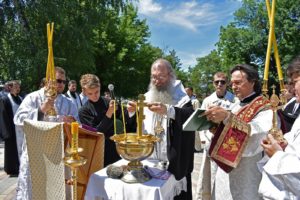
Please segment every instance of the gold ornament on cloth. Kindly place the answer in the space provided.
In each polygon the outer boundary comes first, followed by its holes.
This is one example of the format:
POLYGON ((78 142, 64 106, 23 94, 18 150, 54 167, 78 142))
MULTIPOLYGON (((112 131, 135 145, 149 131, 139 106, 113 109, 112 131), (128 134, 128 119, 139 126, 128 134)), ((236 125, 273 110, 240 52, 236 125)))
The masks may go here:
POLYGON ((268 95, 268 77, 269 71, 270 59, 272 48, 273 45, 274 54, 278 76, 280 88, 281 95, 280 96, 280 100, 282 104, 286 104, 286 99, 284 95, 285 90, 283 76, 280 62, 280 58, 279 56, 277 43, 275 33, 275 10, 276 0, 272 0, 272 8, 270 8, 270 0, 266 0, 266 4, 270 26, 268 40, 268 45, 267 50, 265 63, 264 74, 262 92, 265 97, 269 98, 268 95))
MULTIPOLYGON (((137 133, 126 133, 125 130, 123 134, 114 134, 110 139, 116 143, 116 148, 118 153, 121 157, 129 162, 127 166, 122 166, 125 170, 121 179, 123 181, 127 183, 142 183, 147 181, 151 179, 151 177, 144 168, 141 162, 152 154, 154 149, 154 145, 158 140, 157 136, 150 134, 143 134, 143 130, 142 128, 144 118, 145 120, 144 109, 145 105, 146 107, 145 99, 144 95, 141 94, 137 103, 136 116, 137 114, 137 133)), ((116 110, 114 110, 114 115, 116 115, 116 110)), ((125 127, 124 116, 123 118, 124 125, 125 127)))
MULTIPOLYGON (((49 98, 50 97, 54 98, 57 96, 56 79, 54 64, 53 52, 53 48, 52 45, 53 39, 54 23, 47 23, 47 31, 48 51, 48 58, 46 72, 46 79, 45 92, 45 96, 49 98)), ((56 121, 57 111, 56 113, 55 107, 52 107, 45 115, 46 122, 47 121, 56 121)))

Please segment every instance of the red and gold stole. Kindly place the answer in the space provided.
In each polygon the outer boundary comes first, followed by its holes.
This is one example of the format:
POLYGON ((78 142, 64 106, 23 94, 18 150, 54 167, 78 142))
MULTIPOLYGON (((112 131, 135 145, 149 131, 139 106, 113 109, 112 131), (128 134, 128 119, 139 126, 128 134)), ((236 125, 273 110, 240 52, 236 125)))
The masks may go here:
POLYGON ((244 150, 248 142, 251 131, 250 125, 248 124, 260 111, 265 110, 269 102, 269 100, 262 96, 257 96, 250 104, 243 106, 237 114, 231 114, 228 121, 225 126, 222 122, 217 128, 213 138, 209 149, 209 153, 211 157, 224 171, 228 173, 234 168, 236 168, 240 161, 244 150))

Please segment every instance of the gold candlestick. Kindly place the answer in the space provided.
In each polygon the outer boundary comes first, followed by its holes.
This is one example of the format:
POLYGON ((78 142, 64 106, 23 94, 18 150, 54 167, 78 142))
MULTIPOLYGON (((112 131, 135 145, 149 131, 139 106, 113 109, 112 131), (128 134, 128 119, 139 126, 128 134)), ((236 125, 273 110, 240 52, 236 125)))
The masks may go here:
POLYGON ((270 98, 270 102, 273 113, 272 126, 273 127, 269 130, 269 134, 271 134, 274 138, 274 139, 278 141, 278 142, 281 146, 285 146, 287 143, 287 142, 283 136, 282 130, 278 128, 278 126, 277 119, 278 121, 277 112, 278 108, 280 108, 280 106, 278 106, 280 102, 279 98, 278 97, 275 93, 275 87, 274 85, 272 86, 273 92, 273 93, 271 97, 270 98))
POLYGON ((138 115, 138 128, 137 133, 138 137, 142 137, 142 125, 144 118, 145 120, 144 109, 145 105, 144 101, 145 99, 144 95, 139 95, 139 99, 137 103, 138 111, 139 112, 138 115))
POLYGON ((72 174, 71 180, 72 186, 72 199, 75 200, 77 199, 77 168, 85 164, 87 160, 83 157, 79 156, 79 154, 78 153, 83 151, 83 149, 78 147, 78 130, 79 124, 76 122, 72 122, 71 125, 71 131, 72 135, 71 148, 67 149, 67 154, 68 152, 69 156, 64 157, 64 164, 71 168, 72 174))

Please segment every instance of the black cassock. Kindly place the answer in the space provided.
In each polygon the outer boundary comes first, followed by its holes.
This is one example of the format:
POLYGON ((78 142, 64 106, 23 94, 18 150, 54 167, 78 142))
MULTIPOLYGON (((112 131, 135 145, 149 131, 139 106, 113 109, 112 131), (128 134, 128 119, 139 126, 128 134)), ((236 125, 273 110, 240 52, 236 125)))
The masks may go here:
POLYGON ((15 126, 13 121, 13 117, 14 117, 11 103, 8 97, 7 96, 4 96, 0 97, 0 135, 1 137, 4 141, 5 146, 4 153, 4 170, 7 174, 14 175, 18 175, 19 171, 19 162, 17 146, 16 137, 15 126))
POLYGON ((288 104, 284 110, 282 111, 280 108, 279 112, 282 114, 280 115, 283 119, 285 124, 285 129, 284 131, 285 133, 290 131, 294 123, 294 122, 300 113, 300 105, 296 110, 294 109, 296 102, 297 104, 296 99, 295 100, 288 104))
MULTIPOLYGON (((97 129, 97 131, 104 133, 105 137, 104 163, 104 167, 121 159, 117 152, 115 142, 109 139, 114 133, 114 117, 108 118, 106 115, 109 105, 109 101, 102 97, 101 96, 97 102, 93 102, 89 100, 79 109, 79 117, 81 123, 92 127, 97 129)), ((126 125, 126 130, 129 132, 134 130, 136 122, 130 122, 131 126, 129 127, 126 125), (133 130, 131 127, 134 127, 133 130)), ((121 109, 119 105, 116 114, 116 118, 121 120, 121 109)), ((128 118, 128 114, 126 114, 127 118, 128 118)), ((132 119, 135 121, 135 118, 132 119)))
POLYGON ((175 199, 192 199, 192 195, 191 174, 193 170, 194 162, 194 151, 195 131, 183 131, 182 127, 184 123, 193 112, 194 111, 191 103, 190 102, 181 108, 175 108, 175 120, 170 120, 170 124, 168 129, 167 148, 167 152, 169 163, 168 171, 169 171, 174 175, 177 180, 179 180, 186 176, 187 180, 187 192, 182 192, 180 196, 175 197, 175 199))

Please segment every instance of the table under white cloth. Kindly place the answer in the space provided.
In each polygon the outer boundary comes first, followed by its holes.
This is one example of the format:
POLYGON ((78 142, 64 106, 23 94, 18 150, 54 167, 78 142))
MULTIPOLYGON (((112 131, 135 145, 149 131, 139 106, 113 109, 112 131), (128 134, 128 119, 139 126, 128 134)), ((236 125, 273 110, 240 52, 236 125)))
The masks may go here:
MULTIPOLYGON (((163 180, 154 178, 146 182, 142 183, 126 183, 119 179, 108 178, 106 172, 106 168, 105 168, 91 175, 90 177, 85 195, 85 200, 100 200, 98 199, 111 200, 172 200, 174 196, 178 195, 182 190, 186 191, 186 177, 178 181, 175 178, 172 174, 167 180, 163 180)), ((149 160, 145 160, 141 163, 150 167, 154 166, 157 161, 149 160)), ((112 165, 120 166, 129 163, 125 160, 121 160, 112 165)))

